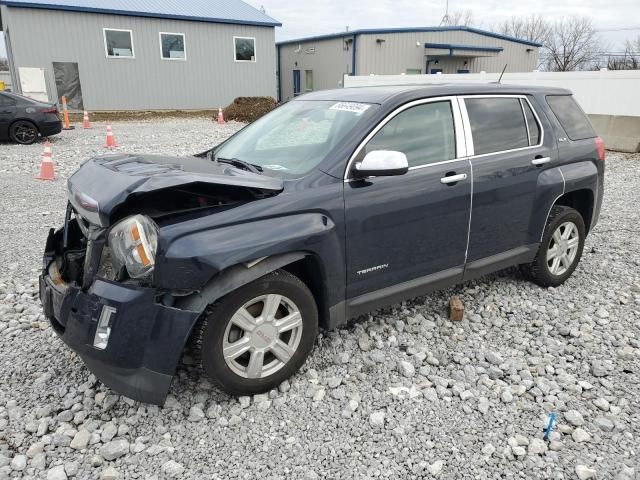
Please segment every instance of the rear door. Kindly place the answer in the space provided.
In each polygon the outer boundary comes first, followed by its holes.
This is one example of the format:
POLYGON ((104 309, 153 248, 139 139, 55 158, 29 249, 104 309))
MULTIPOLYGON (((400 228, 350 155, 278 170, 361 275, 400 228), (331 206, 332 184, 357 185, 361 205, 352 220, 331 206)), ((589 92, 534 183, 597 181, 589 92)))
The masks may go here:
POLYGON ((486 268, 493 269, 501 260, 510 265, 517 261, 528 261, 537 248, 535 237, 540 235, 531 231, 531 221, 541 174, 551 167, 557 166, 557 149, 552 135, 546 135, 541 119, 526 95, 464 96, 463 111, 468 128, 471 132, 472 145, 468 146, 473 170, 473 202, 466 274, 466 279, 484 273, 486 268))
POLYGON ((439 281, 454 282, 462 278, 468 234, 471 199, 471 173, 466 151, 462 121, 457 99, 447 97, 417 101, 400 107, 379 124, 355 152, 350 164, 359 161, 369 152, 377 150, 391 150, 403 152, 408 158, 410 170, 405 175, 359 179, 346 178, 344 193, 346 224, 347 280, 347 298, 360 297, 348 305, 354 310, 367 302, 384 304, 396 294, 402 295, 409 291, 415 296, 422 287, 439 281), (448 177, 458 176, 458 182, 449 182, 448 177))
POLYGON ((8 138, 8 132, 10 124, 12 123, 16 115, 16 100, 3 93, 0 92, 0 138, 8 138))

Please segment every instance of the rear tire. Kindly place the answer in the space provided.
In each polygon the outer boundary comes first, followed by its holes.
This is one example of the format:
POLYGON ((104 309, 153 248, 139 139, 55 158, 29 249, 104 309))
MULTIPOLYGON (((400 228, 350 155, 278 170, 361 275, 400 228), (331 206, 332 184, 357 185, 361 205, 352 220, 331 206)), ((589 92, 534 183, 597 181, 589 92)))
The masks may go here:
POLYGON ((318 330, 318 313, 315 300, 309 289, 300 279, 285 271, 279 270, 248 284, 229 294, 208 308, 194 335, 194 351, 197 362, 216 385, 231 395, 251 395, 266 392, 276 387, 296 372, 303 364, 311 352, 318 330))
POLYGON ((24 145, 29 145, 34 143, 38 139, 39 133, 36 125, 31 122, 24 120, 19 120, 11 125, 9 135, 12 141, 24 145))
POLYGON ((532 281, 543 287, 555 287, 564 283, 571 275, 577 266, 582 255, 586 233, 584 221, 579 212, 572 208, 566 206, 556 205, 551 210, 540 246, 533 262, 529 264, 521 266, 522 272, 532 281))

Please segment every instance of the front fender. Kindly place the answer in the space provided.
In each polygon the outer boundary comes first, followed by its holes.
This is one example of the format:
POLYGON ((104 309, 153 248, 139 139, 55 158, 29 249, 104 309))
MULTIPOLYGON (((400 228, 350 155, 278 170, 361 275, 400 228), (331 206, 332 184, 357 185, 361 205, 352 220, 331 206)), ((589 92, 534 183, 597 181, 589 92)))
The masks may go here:
POLYGON ((337 266, 344 263, 341 245, 335 223, 326 215, 314 212, 264 219, 199 231, 179 237, 170 244, 157 262, 154 280, 157 286, 165 289, 198 290, 220 273, 231 267, 242 263, 292 252, 309 252, 332 264, 327 266, 328 271, 338 271, 337 266))

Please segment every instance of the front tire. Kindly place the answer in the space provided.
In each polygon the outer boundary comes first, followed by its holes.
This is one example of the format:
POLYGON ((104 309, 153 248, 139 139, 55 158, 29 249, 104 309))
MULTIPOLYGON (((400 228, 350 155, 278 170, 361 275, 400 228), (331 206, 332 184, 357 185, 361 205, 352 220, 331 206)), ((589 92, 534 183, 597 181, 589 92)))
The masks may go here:
POLYGON ((577 266, 582 255, 586 233, 584 221, 580 213, 574 209, 566 206, 557 205, 552 207, 538 252, 532 264, 522 266, 522 272, 534 282, 543 287, 555 287, 564 283, 571 275, 577 266))
POLYGON ((194 337, 196 358, 207 375, 223 390, 233 395, 251 395, 266 392, 276 387, 300 368, 312 350, 318 328, 318 313, 315 300, 309 289, 300 279, 285 271, 279 270, 242 287, 224 297, 209 308, 194 337))
POLYGON ((39 133, 37 127, 33 123, 28 121, 21 120, 16 122, 11 125, 9 133, 11 140, 17 143, 24 145, 29 145, 34 143, 38 138, 39 133))

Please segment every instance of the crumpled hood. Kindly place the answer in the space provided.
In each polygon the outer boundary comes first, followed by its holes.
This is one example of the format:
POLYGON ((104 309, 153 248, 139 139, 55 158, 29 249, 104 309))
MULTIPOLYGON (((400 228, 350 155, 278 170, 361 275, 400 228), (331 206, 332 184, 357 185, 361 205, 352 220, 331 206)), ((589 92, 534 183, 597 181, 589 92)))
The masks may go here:
POLYGON ((283 180, 276 178, 257 174, 214 162, 205 158, 189 157, 174 157, 155 155, 127 154, 116 154, 96 157, 85 162, 68 180, 68 194, 69 200, 78 213, 91 222, 104 227, 108 225, 110 216, 114 209, 125 202, 131 195, 142 194, 192 184, 202 183, 243 188, 252 188, 269 192, 279 192, 283 190, 283 180))

